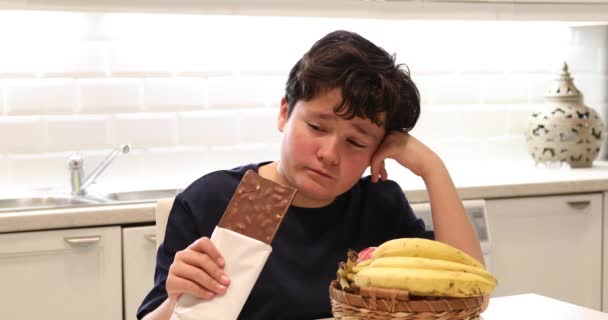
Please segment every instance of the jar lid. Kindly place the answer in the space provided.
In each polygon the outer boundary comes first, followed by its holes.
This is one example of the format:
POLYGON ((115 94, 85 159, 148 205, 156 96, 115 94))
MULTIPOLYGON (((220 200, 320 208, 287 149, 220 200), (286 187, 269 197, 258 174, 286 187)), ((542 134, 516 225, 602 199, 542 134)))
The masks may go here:
POLYGON ((552 102, 571 102, 582 101, 582 94, 574 84, 573 79, 568 71, 568 66, 565 61, 562 67, 561 72, 558 77, 556 77, 554 82, 552 86, 545 96, 545 100, 552 102))

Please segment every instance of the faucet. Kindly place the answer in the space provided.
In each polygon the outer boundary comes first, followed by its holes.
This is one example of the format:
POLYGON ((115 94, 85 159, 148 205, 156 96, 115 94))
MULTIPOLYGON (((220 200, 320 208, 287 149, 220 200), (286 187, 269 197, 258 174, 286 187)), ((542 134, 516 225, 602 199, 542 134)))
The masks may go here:
POLYGON ((68 167, 70 172, 71 194, 74 195, 86 195, 86 188, 90 185, 95 182, 95 180, 109 165, 118 155, 129 153, 131 148, 130 144, 124 144, 112 151, 91 174, 88 178, 84 179, 84 160, 81 154, 75 154, 69 157, 68 162, 68 167))

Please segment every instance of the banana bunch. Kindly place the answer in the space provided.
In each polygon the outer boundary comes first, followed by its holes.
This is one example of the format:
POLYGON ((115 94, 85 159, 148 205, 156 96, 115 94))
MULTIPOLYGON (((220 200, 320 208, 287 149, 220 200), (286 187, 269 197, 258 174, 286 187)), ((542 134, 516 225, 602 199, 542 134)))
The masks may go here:
POLYGON ((352 292, 354 287, 364 288, 371 287, 408 290, 411 295, 441 297, 468 297, 488 294, 493 290, 497 283, 496 279, 488 272, 482 264, 462 251, 443 243, 431 240, 415 238, 402 238, 388 241, 379 246, 373 253, 371 259, 357 262, 357 253, 351 250, 348 254, 348 259, 346 263, 341 263, 337 273, 339 281, 343 290, 352 292))

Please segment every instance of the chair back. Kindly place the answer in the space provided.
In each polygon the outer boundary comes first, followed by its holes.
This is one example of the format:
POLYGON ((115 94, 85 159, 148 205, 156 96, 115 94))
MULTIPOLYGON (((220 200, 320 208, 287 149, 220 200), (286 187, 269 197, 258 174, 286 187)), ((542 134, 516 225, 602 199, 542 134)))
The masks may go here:
POLYGON ((155 216, 156 224, 156 247, 158 248, 164 240, 165 231, 169 214, 173 205, 174 198, 166 198, 162 199, 159 199, 156 204, 155 216))

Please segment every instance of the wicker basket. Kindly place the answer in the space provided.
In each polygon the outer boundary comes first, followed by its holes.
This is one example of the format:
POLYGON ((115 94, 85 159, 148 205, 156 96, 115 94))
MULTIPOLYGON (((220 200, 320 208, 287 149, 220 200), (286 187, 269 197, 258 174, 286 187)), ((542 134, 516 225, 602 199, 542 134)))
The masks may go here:
POLYGON ((372 320, 387 320, 391 319, 410 320, 479 320, 480 311, 483 301, 482 297, 460 298, 445 298, 423 299, 410 298, 404 291, 395 289, 375 289, 367 290, 365 295, 350 293, 341 290, 337 281, 332 281, 329 290, 334 319, 351 320, 367 319, 372 320))

